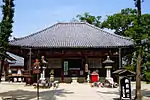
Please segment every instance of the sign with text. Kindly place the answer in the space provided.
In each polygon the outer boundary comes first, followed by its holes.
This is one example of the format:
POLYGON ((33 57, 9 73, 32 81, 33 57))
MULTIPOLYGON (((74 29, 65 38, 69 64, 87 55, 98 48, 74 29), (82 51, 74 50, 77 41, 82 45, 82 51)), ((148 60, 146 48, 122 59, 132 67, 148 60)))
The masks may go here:
POLYGON ((64 75, 68 75, 68 61, 64 61, 64 75))
POLYGON ((123 77, 120 81, 120 86, 121 84, 120 88, 121 86, 120 96, 120 100, 122 100, 126 99, 131 100, 131 83, 129 78, 125 77, 123 77))

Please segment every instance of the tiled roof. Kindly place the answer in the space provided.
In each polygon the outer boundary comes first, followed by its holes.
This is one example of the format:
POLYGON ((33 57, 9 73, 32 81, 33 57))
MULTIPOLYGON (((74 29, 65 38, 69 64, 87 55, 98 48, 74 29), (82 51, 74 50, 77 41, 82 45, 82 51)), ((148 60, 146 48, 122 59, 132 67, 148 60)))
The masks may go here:
POLYGON ((8 60, 9 64, 10 62, 9 66, 24 66, 24 58, 18 56, 9 52, 6 52, 9 56, 15 59, 15 61, 12 61, 8 60))
POLYGON ((58 23, 41 31, 35 33, 25 37, 16 39, 11 41, 10 42, 9 44, 13 46, 21 46, 35 48, 100 48, 115 47, 128 46, 133 45, 133 44, 132 40, 118 35, 109 33, 99 28, 84 22, 72 22, 68 23, 58 23))
POLYGON ((124 69, 119 69, 115 71, 114 70, 113 74, 124 75, 126 74, 124 73, 128 73, 128 75, 135 75, 136 73, 132 71, 124 69))

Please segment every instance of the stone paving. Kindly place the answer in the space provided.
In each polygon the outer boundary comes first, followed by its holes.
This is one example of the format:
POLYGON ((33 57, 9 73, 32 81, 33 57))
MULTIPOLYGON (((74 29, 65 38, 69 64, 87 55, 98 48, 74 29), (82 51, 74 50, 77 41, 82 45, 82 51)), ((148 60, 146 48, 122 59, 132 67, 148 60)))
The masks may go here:
MULTIPOLYGON (((17 100, 37 100, 36 95, 37 97, 37 91, 36 93, 37 88, 36 90, 33 86, 25 86, 25 83, 0 83, 0 100, 2 100, 2 97, 6 97, 4 98, 8 97, 13 98, 17 98, 17 100)), ((40 100, 54 100, 52 99, 53 97, 55 92, 53 88, 49 89, 40 89, 40 100)), ((10 98, 9 100, 11 100, 10 98)))
MULTIPOLYGON (((118 100, 119 98, 119 88, 102 88, 90 87, 90 85, 88 84, 61 84, 59 88, 57 89, 55 94, 56 100, 81 100, 83 98, 86 100, 118 100)), ((142 90, 143 96, 144 96, 142 100, 150 100, 150 84, 142 84, 142 90)), ((133 94, 135 94, 134 90, 135 92, 135 83, 133 83, 132 86, 132 97, 133 99, 135 95, 133 94)))
POLYGON ((66 84, 61 84, 59 88, 57 90, 55 94, 56 96, 56 100, 81 100, 83 98, 86 100, 115 100, 119 98, 118 88, 104 88, 90 87, 90 85, 88 84, 72 84, 74 85, 70 84, 72 85, 66 84))
MULTIPOLYGON (((86 100, 117 100, 117 98, 119 98, 118 88, 102 88, 90 87, 90 85, 88 84, 77 84, 79 83, 73 84, 69 84, 61 83, 57 89, 55 90, 54 88, 48 89, 40 89, 40 100, 82 100, 82 98, 86 100)), ((31 86, 25 86, 25 84, 23 83, 17 83, 19 84, 13 83, 0 83, 0 100, 2 100, 1 97, 10 97, 17 98, 17 100, 37 100, 36 95, 36 89, 31 86)), ((143 84, 142 82, 142 92, 144 96, 142 100, 150 100, 150 84, 143 84)), ((132 93, 134 97, 134 95, 135 83, 133 83, 132 86, 132 93)))
POLYGON ((92 88, 88 85, 82 84, 61 84, 59 88, 56 90, 55 94, 56 100, 81 100, 83 98, 86 100, 100 100, 101 96, 96 93, 96 89, 92 88))

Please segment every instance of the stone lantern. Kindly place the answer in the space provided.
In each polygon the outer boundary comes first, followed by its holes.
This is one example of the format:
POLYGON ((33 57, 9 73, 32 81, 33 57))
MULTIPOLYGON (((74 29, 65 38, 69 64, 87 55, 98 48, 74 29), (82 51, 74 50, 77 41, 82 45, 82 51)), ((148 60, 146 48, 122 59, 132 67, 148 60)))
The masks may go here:
POLYGON ((107 58, 104 62, 103 60, 103 64, 105 64, 106 72, 106 78, 105 79, 111 82, 113 82, 113 77, 112 79, 111 74, 112 64, 115 62, 111 60, 109 56, 107 56, 107 58))
POLYGON ((41 57, 42 65, 42 71, 41 75, 40 80, 43 80, 44 82, 45 78, 45 70, 48 62, 45 61, 45 57, 43 56, 41 57))

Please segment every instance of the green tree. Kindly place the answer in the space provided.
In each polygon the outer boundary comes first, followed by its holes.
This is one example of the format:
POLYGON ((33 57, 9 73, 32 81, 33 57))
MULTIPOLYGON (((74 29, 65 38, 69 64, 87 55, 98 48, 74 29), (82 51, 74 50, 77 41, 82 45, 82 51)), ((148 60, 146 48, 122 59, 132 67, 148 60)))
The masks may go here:
POLYGON ((101 26, 101 22, 100 19, 101 21, 101 16, 95 16, 89 15, 91 14, 86 12, 82 15, 78 15, 76 16, 77 20, 83 22, 87 22, 88 23, 96 26, 99 27, 101 26))
MULTIPOLYGON (((134 40, 135 45, 135 51, 133 54, 129 54, 125 56, 125 59, 127 62, 126 68, 132 70, 136 71, 137 61, 138 56, 139 52, 140 52, 142 59, 140 63, 142 63, 139 65, 143 66, 144 69, 149 69, 150 61, 150 53, 147 51, 150 51, 150 50, 148 50, 150 46, 149 47, 150 43, 149 41, 150 35, 150 14, 143 14, 139 16, 139 9, 135 9, 127 8, 126 9, 122 9, 120 13, 118 13, 111 15, 107 16, 107 19, 105 20, 101 23, 100 20, 96 21, 96 17, 89 14, 90 13, 85 13, 82 15, 78 15, 77 17, 79 21, 85 21, 89 23, 90 24, 92 24, 101 28, 107 28, 111 29, 115 31, 114 33, 120 35, 127 37, 129 37, 134 40), (142 43, 141 40, 145 40, 145 39, 149 40, 145 43, 142 43), (99 24, 100 25, 95 25, 95 22, 98 22, 99 24), (132 60, 134 61, 131 61, 132 60)), ((144 70, 141 72, 145 72, 144 70)), ((137 4, 137 3, 138 2, 134 3, 137 4)), ((147 73, 146 75, 148 75, 147 73)))
MULTIPOLYGON (((150 22, 150 14, 141 14, 141 0, 135 0, 135 5, 137 8, 137 10, 133 10, 128 8, 129 9, 122 10, 121 13, 115 14, 111 16, 108 16, 106 20, 102 23, 102 28, 109 28, 115 30, 115 33, 121 35, 132 38, 134 40, 135 46, 135 58, 136 63, 134 64, 136 67, 136 100, 141 100, 141 76, 141 68, 142 64, 145 68, 145 66, 149 66, 149 50, 145 50, 148 49, 149 49, 149 42, 150 26, 149 28, 150 22), (144 43, 141 41, 146 39, 149 41, 145 43, 144 43), (147 38, 148 36, 148 40, 147 38)), ((146 73, 146 77, 147 79, 150 75, 146 73)))
POLYGON ((2 20, 0 26, 1 27, 0 30, 0 44, 1 42, 0 47, 0 59, 2 63, 1 62, 0 75, 0 82, 1 80, 2 72, 5 56, 6 58, 6 51, 8 47, 9 37, 11 36, 12 30, 13 24, 12 26, 14 14, 14 0, 3 0, 3 5, 1 6, 2 8, 2 13, 3 15, 2 20))
POLYGON ((137 51, 136 50, 138 57, 137 55, 137 60, 136 75, 136 94, 134 95, 136 95, 135 99, 138 100, 142 100, 141 85, 141 76, 140 78, 141 74, 142 58, 143 52, 144 50, 142 44, 142 36, 144 32, 141 27, 142 27, 141 16, 141 0, 133 0, 135 1, 135 5, 137 8, 137 25, 135 25, 134 24, 136 33, 135 37, 134 42, 135 40, 135 44, 137 51))
POLYGON ((125 31, 129 29, 133 26, 133 23, 135 19, 137 13, 136 9, 126 8, 127 9, 122 9, 120 13, 118 13, 111 15, 107 16, 107 19, 104 21, 103 22, 101 28, 107 28, 111 29, 115 31, 114 33, 120 35, 125 36, 129 36, 129 34, 125 34, 125 31))
MULTIPOLYGON (((150 14, 142 14, 140 17, 140 24, 139 26, 138 22, 139 24, 138 19, 137 13, 138 14, 136 9, 126 8, 127 9, 122 9, 120 13, 112 14, 114 15, 107 16, 107 19, 106 20, 102 22, 102 28, 107 28, 111 29, 115 31, 115 34, 118 34, 123 36, 133 38, 131 39, 135 40, 135 44, 137 44, 141 45, 140 41, 146 39, 148 36, 149 38, 150 30, 150 14), (136 32, 140 32, 140 34, 138 33, 136 32)), ((145 51, 144 50, 149 47, 146 46, 149 44, 141 44, 143 45, 142 48, 142 52, 144 56, 143 57, 142 64, 144 67, 145 63, 148 63, 147 59, 148 57, 148 53, 149 52, 145 51)), ((136 68, 136 64, 137 56, 132 58, 136 58, 132 61, 134 62, 133 64, 136 68)), ((132 55, 133 57, 133 54, 129 54, 131 55, 126 55, 127 59, 131 58, 132 55)), ((130 64, 132 63, 128 63, 126 64, 130 64)), ((129 68, 129 65, 125 65, 128 66, 129 68)), ((133 67, 132 64, 131 67, 133 67)), ((136 54, 138 53, 133 53, 136 54)), ((131 62, 130 60, 129 62, 131 62)), ((135 50, 136 52, 136 49, 135 50)))
MULTIPOLYGON (((127 9, 122 9, 120 13, 118 13, 111 15, 107 16, 107 19, 106 20, 102 22, 102 24, 101 28, 107 28, 111 29, 115 31, 114 33, 120 35, 134 39, 136 38, 136 33, 135 29, 138 24, 137 21, 137 11, 136 9, 126 8, 127 9)), ((150 14, 142 14, 140 19, 141 21, 141 26, 140 26, 143 31, 141 39, 143 39, 147 38, 148 34, 150 31, 150 14)))

